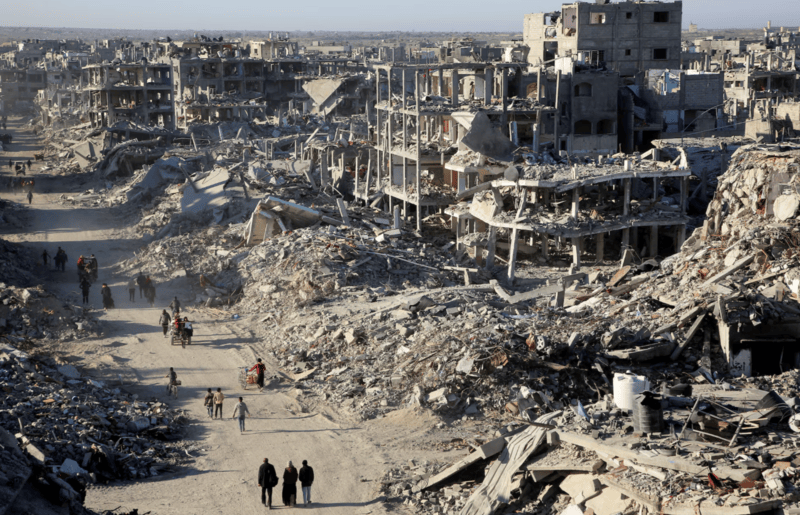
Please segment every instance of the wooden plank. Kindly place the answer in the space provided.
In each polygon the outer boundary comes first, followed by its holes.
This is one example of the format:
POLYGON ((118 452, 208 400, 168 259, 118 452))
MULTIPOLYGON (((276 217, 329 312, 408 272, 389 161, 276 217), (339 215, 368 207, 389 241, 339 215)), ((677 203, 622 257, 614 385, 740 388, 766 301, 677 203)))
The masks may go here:
POLYGON ((755 256, 751 254, 751 256, 746 257, 739 260, 729 267, 718 273, 704 282, 701 286, 701 288, 705 288, 722 280, 748 265, 754 260, 755 256))
POLYGON ((686 333, 684 340, 678 344, 670 357, 671 360, 676 360, 680 355, 683 350, 690 342, 695 335, 706 316, 705 313, 698 317, 686 333))
POLYGON ((624 266, 611 278, 607 284, 608 287, 613 287, 623 280, 625 276, 629 273, 632 267, 630 266, 624 266))

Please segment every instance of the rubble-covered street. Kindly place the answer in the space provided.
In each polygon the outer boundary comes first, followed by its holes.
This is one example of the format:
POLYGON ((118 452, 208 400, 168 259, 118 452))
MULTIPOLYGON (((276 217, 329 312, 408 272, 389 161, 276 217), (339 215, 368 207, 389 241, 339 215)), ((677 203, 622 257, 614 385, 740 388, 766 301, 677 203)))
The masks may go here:
MULTIPOLYGON (((266 457, 282 479, 284 466, 308 462, 316 471, 311 504, 294 495, 298 507, 325 514, 534 515, 791 515, 800 513, 800 270, 800 156, 798 94, 800 34, 768 23, 758 38, 698 38, 681 2, 607 2, 565 4, 554 12, 524 14, 522 33, 486 41, 463 37, 324 41, 293 33, 158 36, 151 39, 25 39, 0 47, 0 483, 0 515, 257 513, 264 511, 257 471, 266 457), (204 400, 218 389, 224 396, 218 418, 204 400), (264 362, 263 391, 247 370, 264 362), (172 337, 177 311, 191 330, 172 337)), ((273 508, 294 507, 281 482, 272 493, 273 508)))

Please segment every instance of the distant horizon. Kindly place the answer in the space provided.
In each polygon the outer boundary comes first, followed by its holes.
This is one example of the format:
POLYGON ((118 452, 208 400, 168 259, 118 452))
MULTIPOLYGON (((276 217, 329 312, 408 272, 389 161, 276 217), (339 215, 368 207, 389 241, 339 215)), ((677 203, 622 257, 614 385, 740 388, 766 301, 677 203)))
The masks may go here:
MULTIPOLYGON (((292 30, 282 29, 226 29, 204 28, 172 28, 168 29, 156 28, 132 28, 98 27, 22 26, 0 25, 0 31, 6 29, 15 30, 19 29, 42 30, 91 31, 104 31, 161 32, 168 36, 173 32, 194 32, 198 33, 211 32, 232 33, 236 32, 247 33, 265 33, 272 32, 277 34, 296 33, 312 33, 372 34, 376 35, 385 34, 453 34, 522 34, 522 30, 482 30, 478 31, 458 30, 403 30, 399 29, 391 30, 363 30, 299 29, 292 30)), ((696 31, 749 31, 762 30, 765 26, 745 27, 709 28, 698 25, 696 31)), ((784 28, 788 28, 793 32, 798 32, 798 28, 791 30, 794 26, 784 26, 784 28)), ((689 24, 682 28, 682 32, 688 32, 689 24)), ((776 30, 782 26, 773 24, 772 30, 776 30)))
MULTIPOLYGON (((38 0, 33 4, 15 3, 4 8, 4 27, 10 29, 115 30, 249 32, 317 32, 367 32, 522 33, 524 14, 557 11, 564 1, 548 0, 511 0, 498 9, 498 4, 473 2, 455 9, 448 5, 417 2, 376 7, 374 3, 363 0, 351 0, 345 4, 314 0, 294 4, 288 9, 271 9, 253 0, 244 0, 227 8, 209 0, 195 0, 189 11, 181 4, 151 0, 141 0, 131 9, 114 4, 77 0, 66 3, 59 0, 38 0), (194 28, 209 23, 209 19, 219 28, 194 28)), ((786 9, 786 3, 775 0, 763 0, 757 4, 757 13, 749 0, 685 0, 683 4, 683 28, 694 22, 701 30, 756 30, 764 27, 770 19, 774 28, 783 26, 795 31, 800 27, 800 9, 786 9)))

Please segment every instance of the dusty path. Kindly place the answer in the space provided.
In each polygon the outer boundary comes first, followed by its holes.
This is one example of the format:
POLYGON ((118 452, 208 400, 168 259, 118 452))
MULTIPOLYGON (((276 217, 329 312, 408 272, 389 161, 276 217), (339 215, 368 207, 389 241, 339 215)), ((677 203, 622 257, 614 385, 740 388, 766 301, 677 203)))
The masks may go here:
MULTIPOLYGON (((100 307, 99 283, 106 282, 112 287, 117 309, 97 313, 105 328, 104 337, 65 344, 60 351, 78 356, 77 365, 105 379, 121 377, 126 387, 143 398, 158 397, 164 401, 165 373, 173 365, 183 383, 177 405, 190 411, 193 421, 186 439, 197 442, 203 450, 195 453, 196 461, 185 471, 167 478, 90 489, 85 505, 98 511, 122 507, 157 514, 263 513, 256 472, 263 458, 267 456, 280 475, 289 459, 298 467, 304 458, 314 467, 317 478, 312 490, 314 505, 306 511, 333 514, 383 513, 384 507, 375 497, 373 480, 383 472, 384 462, 364 428, 342 426, 322 414, 304 413, 292 387, 274 386, 260 393, 252 388, 242 393, 237 382, 237 369, 253 363, 256 357, 249 344, 232 334, 227 316, 188 310, 188 316, 195 322, 195 337, 191 347, 170 346, 157 323, 160 311, 169 303, 172 296, 188 293, 179 291, 159 291, 155 309, 145 304, 137 291, 135 302, 129 301, 124 277, 112 277, 109 266, 133 253, 142 242, 124 238, 107 209, 73 208, 56 203, 59 194, 67 190, 70 184, 62 178, 48 178, 34 170, 38 190, 29 211, 29 226, 26 232, 2 235, 9 240, 27 243, 40 250, 45 247, 52 256, 59 245, 67 251, 70 260, 65 273, 48 271, 48 287, 79 301, 74 263, 80 254, 96 254, 100 265, 99 279, 89 295, 94 307, 100 307), (207 387, 221 388, 226 395, 224 420, 210 420, 201 402, 207 387), (247 432, 240 434, 236 420, 230 419, 236 396, 243 396, 253 417, 247 420, 247 432)), ((38 146, 31 133, 20 130, 16 119, 8 119, 19 149, 11 153, 14 159, 30 156, 38 146)), ((273 493, 273 505, 281 509, 280 484, 273 493)), ((22 202, 22 196, 3 191, 0 196, 22 202)), ((0 161, 9 159, 8 151, 0 156, 0 161)), ((272 364, 267 359, 268 375, 272 364)))

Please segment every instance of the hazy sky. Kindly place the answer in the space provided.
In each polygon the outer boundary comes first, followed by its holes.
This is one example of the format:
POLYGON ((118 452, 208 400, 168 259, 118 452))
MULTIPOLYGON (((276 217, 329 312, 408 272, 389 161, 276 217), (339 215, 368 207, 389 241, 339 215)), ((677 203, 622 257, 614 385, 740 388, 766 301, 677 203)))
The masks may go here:
MULTIPOLYGON (((208 0, 140 0, 133 2, 122 2, 115 0, 4 0, 0 24, 7 26, 152 29, 274 30, 279 31, 308 30, 374 31, 512 31, 521 32, 524 13, 556 11, 563 0, 451 1, 427 2, 420 1, 304 0, 283 2, 251 0, 220 1, 208 0)), ((797 30, 800 25, 800 8, 794 0, 685 0, 683 11, 683 24, 696 23, 702 28, 754 28, 766 26, 766 20, 772 20, 774 27, 785 26, 797 30)))

